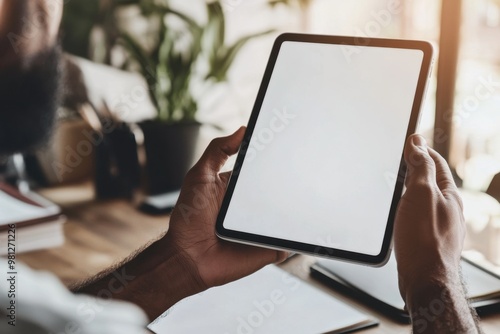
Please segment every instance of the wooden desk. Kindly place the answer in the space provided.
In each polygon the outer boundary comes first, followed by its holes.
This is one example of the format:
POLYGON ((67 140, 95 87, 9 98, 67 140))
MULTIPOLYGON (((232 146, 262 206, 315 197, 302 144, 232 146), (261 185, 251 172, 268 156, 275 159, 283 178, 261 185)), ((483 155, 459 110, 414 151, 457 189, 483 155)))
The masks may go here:
MULTIPOLYGON (((33 268, 47 270, 58 276, 67 286, 95 274, 129 255, 135 250, 142 247, 153 239, 157 238, 168 229, 169 216, 154 217, 146 215, 138 211, 128 201, 118 200, 96 202, 92 200, 92 191, 87 187, 82 188, 56 189, 45 191, 44 195, 61 204, 68 219, 65 228, 66 242, 62 247, 19 255, 19 259, 33 268)), ((332 290, 309 277, 309 267, 314 261, 313 257, 297 256, 282 264, 283 268, 332 295, 353 305, 379 319, 380 326, 363 331, 363 333, 410 333, 410 326, 398 323, 383 315, 332 290)), ((500 333, 500 314, 487 316, 483 320, 483 327, 486 333, 500 333)))

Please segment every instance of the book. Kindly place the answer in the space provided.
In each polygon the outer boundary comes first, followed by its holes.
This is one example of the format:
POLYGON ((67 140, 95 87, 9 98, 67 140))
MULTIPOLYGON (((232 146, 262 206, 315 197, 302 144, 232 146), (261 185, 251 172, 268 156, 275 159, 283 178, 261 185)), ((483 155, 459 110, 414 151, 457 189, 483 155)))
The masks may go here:
POLYGON ((274 333, 300 334, 315 333, 345 333, 364 328, 377 325, 378 321, 274 265, 270 265, 249 276, 222 286, 213 288, 180 301, 151 323, 148 328, 158 334, 168 333, 241 334, 274 333))
MULTIPOLYGON (((403 322, 409 322, 409 315, 404 309, 405 304, 399 292, 398 284, 397 263, 393 254, 388 262, 384 267, 378 268, 370 267, 338 261, 328 260, 320 260, 311 266, 311 275, 338 290, 363 302, 367 305, 396 319, 403 322)), ((472 305, 479 313, 500 304, 500 277, 495 275, 465 259, 461 259, 462 273, 468 292, 468 297, 472 305)))
POLYGON ((4 183, 0 183, 0 244, 6 246, 0 248, 0 255, 6 255, 11 252, 19 253, 59 246, 64 243, 63 225, 66 218, 62 215, 61 210, 58 206, 39 195, 33 192, 21 192, 14 188, 4 183), (11 227, 15 224, 15 228, 11 227))

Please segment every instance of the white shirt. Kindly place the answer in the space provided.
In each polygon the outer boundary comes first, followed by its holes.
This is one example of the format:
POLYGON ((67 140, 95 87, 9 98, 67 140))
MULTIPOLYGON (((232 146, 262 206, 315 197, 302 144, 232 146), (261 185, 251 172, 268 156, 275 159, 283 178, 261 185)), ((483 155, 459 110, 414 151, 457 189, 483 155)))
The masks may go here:
POLYGON ((148 320, 144 312, 137 306, 127 302, 101 299, 90 296, 73 294, 53 275, 45 272, 35 271, 16 262, 15 274, 9 274, 8 264, 4 257, 0 259, 0 333, 4 334, 17 333, 35 334, 39 333, 68 334, 116 334, 126 334, 145 333, 148 320), (14 308, 11 306, 13 301, 14 308))

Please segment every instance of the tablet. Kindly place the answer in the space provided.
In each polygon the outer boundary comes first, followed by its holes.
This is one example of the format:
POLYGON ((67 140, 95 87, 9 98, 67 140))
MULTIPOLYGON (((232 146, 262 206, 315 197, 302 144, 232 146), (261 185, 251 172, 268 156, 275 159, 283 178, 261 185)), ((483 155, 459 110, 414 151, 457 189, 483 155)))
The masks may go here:
POLYGON ((236 242, 357 262, 375 266, 384 265, 390 254, 394 216, 403 189, 406 166, 402 157, 406 138, 415 132, 432 63, 432 46, 428 42, 398 40, 293 34, 282 34, 275 42, 217 219, 216 232, 220 238, 236 242))

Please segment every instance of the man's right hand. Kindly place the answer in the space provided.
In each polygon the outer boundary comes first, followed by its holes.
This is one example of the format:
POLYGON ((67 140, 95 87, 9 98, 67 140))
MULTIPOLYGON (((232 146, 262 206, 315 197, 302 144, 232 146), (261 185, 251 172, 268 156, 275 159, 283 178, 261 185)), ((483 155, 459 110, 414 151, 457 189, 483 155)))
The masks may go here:
POLYGON ((409 294, 421 284, 425 284, 431 280, 438 280, 451 281, 459 279, 460 258, 465 234, 465 226, 462 203, 446 161, 435 151, 427 146, 424 138, 417 134, 409 138, 404 155, 408 168, 406 183, 407 189, 401 200, 398 208, 394 230, 394 238, 402 298, 406 300, 410 298, 409 294))
POLYGON ((401 200, 397 211, 394 229, 395 252, 398 265, 400 291, 410 313, 416 333, 436 333, 461 332, 477 333, 478 329, 475 320, 475 313, 471 311, 466 300, 460 274, 460 260, 465 234, 465 221, 463 215, 463 204, 446 161, 436 151, 428 147, 423 137, 414 134, 408 139, 404 155, 408 168, 406 180, 406 191, 401 200))

